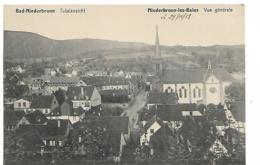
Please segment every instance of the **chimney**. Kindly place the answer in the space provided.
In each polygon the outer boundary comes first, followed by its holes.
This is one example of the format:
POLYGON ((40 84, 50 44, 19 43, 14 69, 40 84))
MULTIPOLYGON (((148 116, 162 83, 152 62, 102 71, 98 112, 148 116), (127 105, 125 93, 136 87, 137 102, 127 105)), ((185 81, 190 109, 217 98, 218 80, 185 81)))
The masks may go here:
POLYGON ((61 126, 61 121, 59 120, 58 119, 57 124, 58 128, 62 127, 61 126))

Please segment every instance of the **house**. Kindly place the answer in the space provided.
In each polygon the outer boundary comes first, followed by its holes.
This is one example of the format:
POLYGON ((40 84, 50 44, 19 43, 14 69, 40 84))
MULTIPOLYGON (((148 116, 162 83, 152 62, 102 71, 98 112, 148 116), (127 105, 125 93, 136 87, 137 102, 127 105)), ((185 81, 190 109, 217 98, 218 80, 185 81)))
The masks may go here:
POLYGON ((117 70, 119 71, 115 71, 113 74, 114 77, 124 77, 125 76, 125 72, 122 70, 117 70))
POLYGON ((4 129, 8 131, 12 131, 14 130, 18 127, 18 123, 22 118, 25 114, 24 111, 17 111, 9 110, 5 110, 4 113, 4 129))
POLYGON ((224 107, 227 119, 228 119, 232 128, 235 128, 240 131, 238 132, 245 133, 245 101, 235 101, 233 102, 227 102, 224 107))
POLYGON ((158 131, 162 127, 163 123, 160 118, 159 118, 155 115, 146 123, 145 123, 144 127, 142 129, 140 139, 140 144, 143 145, 148 145, 150 141, 151 136, 158 131))
POLYGON ((175 129, 179 129, 182 125, 184 119, 187 117, 202 118, 203 116, 202 112, 196 104, 176 104, 174 105, 155 105, 151 107, 147 111, 146 109, 142 111, 139 115, 139 122, 140 120, 142 126, 145 126, 147 122, 153 118, 155 116, 156 116, 164 123, 168 123, 171 127, 175 129))
POLYGON ((166 105, 170 105, 177 104, 178 102, 178 98, 177 94, 173 93, 161 93, 152 92, 148 93, 147 101, 146 105, 148 110, 151 106, 156 105, 161 105, 165 104, 166 105))
POLYGON ((37 110, 36 111, 26 114, 25 114, 17 124, 17 128, 18 127, 21 125, 46 125, 48 120, 45 116, 45 115, 42 114, 41 111, 37 110))
POLYGON ((138 80, 142 79, 143 75, 143 73, 141 72, 126 72, 125 74, 125 78, 128 79, 140 79, 138 80))
POLYGON ((46 91, 47 89, 50 93, 53 92, 57 91, 58 89, 62 89, 66 91, 67 91, 68 87, 73 86, 84 86, 87 84, 78 77, 52 77, 48 83, 47 87, 46 85, 46 91))
POLYGON ((71 76, 78 76, 79 72, 77 69, 73 69, 71 74, 73 75, 71 76))
POLYGON ((49 148, 56 147, 61 147, 65 145, 68 140, 68 137, 70 133, 73 129, 71 122, 69 120, 61 119, 58 119, 54 120, 48 120, 47 124, 44 130, 41 134, 41 138, 44 144, 45 148, 51 147, 49 148))
POLYGON ((13 102, 17 100, 15 97, 8 94, 4 94, 4 104, 7 105, 12 105, 15 103, 13 102))
POLYGON ((117 77, 107 77, 105 80, 105 81, 102 87, 102 90, 123 90, 121 89, 129 90, 130 86, 129 88, 129 83, 125 78, 117 77))
POLYGON ((102 90, 104 91, 100 91, 101 99, 103 105, 114 106, 116 106, 124 108, 128 107, 128 103, 130 100, 130 96, 128 95, 128 91, 126 90, 102 90))
MULTIPOLYGON (((34 141, 39 141, 43 144, 39 145, 37 145, 37 148, 34 148, 34 151, 40 151, 43 153, 51 151, 52 153, 53 148, 62 147, 67 143, 69 134, 73 129, 72 125, 69 120, 64 120, 59 119, 55 120, 48 120, 46 124, 44 125, 20 125, 16 132, 17 137, 20 137, 21 134, 27 134, 28 132, 32 133, 30 135, 35 137, 34 141)), ((25 147, 30 146, 32 145, 30 143, 25 146, 25 147)))
POLYGON ((22 68, 19 64, 18 66, 12 68, 13 72, 22 73, 24 73, 26 71, 23 69, 22 68))
POLYGON ((93 70, 85 72, 85 75, 88 76, 97 77, 104 76, 108 76, 108 72, 107 71, 97 70, 93 70))
POLYGON ((55 69, 51 68, 45 68, 44 73, 45 75, 52 76, 53 77, 57 75, 57 71, 55 69))
POLYGON ((72 68, 66 68, 64 75, 67 77, 74 77, 79 75, 80 73, 78 69, 72 68))
POLYGON ((77 108, 81 107, 85 110, 88 110, 92 108, 90 107, 94 107, 100 105, 101 105, 101 97, 96 87, 92 86, 75 86, 73 87, 68 87, 67 93, 66 94, 68 98, 69 99, 71 100, 73 104, 73 108, 77 108))
POLYGON ((92 121, 94 121, 101 125, 105 126, 104 130, 108 136, 102 137, 107 139, 105 140, 110 142, 109 143, 111 149, 110 154, 109 152, 111 158, 115 160, 120 160, 120 159, 122 155, 123 148, 126 144, 129 137, 130 132, 129 129, 129 118, 127 117, 113 116, 103 116, 99 117, 91 117, 87 119, 88 120, 83 122, 79 122, 74 126, 75 128, 73 131, 73 136, 78 143, 84 145, 81 143, 84 139, 83 135, 89 128, 88 124, 92 121))
POLYGON ((30 91, 28 85, 17 85, 15 86, 14 86, 12 90, 6 91, 5 92, 5 96, 6 94, 7 98, 19 98, 21 97, 30 95, 30 91))
POLYGON ((35 78, 31 78, 28 83, 30 86, 30 90, 32 91, 39 90, 44 88, 45 82, 41 77, 33 77, 35 78))
POLYGON ((84 77, 80 78, 88 85, 91 85, 96 86, 98 90, 111 90, 116 89, 114 90, 119 90, 123 89, 128 90, 130 89, 130 85, 128 80, 122 77, 117 77, 105 76, 101 76, 95 77, 87 76, 89 77, 84 77))
POLYGON ((211 109, 213 110, 208 110, 205 112, 205 116, 206 116, 208 120, 213 122, 217 130, 219 135, 222 136, 224 135, 224 131, 226 128, 228 123, 226 122, 228 122, 225 111, 224 109, 211 109))
POLYGON ((25 110, 28 112, 29 112, 37 110, 41 111, 44 114, 48 114, 55 108, 59 106, 58 102, 55 96, 53 95, 44 95, 40 96, 34 95, 32 97, 30 106, 25 110))
POLYGON ((15 101, 14 102, 13 106, 15 111, 25 111, 30 108, 31 104, 32 98, 31 96, 24 96, 26 97, 22 97, 20 98, 15 101))
POLYGON ((80 78, 88 85, 91 85, 96 87, 99 91, 101 90, 103 85, 105 82, 107 78, 106 74, 105 76, 85 76, 80 78))
POLYGON ((66 100, 59 106, 54 109, 47 117, 47 118, 51 120, 64 119, 68 120, 73 124, 78 122, 79 121, 83 120, 85 116, 85 110, 81 107, 74 108, 72 102, 68 100, 66 100))
POLYGON ((204 159, 208 159, 212 158, 212 155, 216 160, 217 159, 224 156, 229 156, 229 155, 226 144, 222 139, 217 136, 217 131, 212 123, 206 119, 205 118, 199 121, 195 121, 191 118, 187 118, 184 122, 183 125, 179 131, 180 132, 175 132, 180 135, 179 141, 180 139, 181 145, 180 144, 177 146, 182 146, 186 150, 188 155, 199 158, 204 159))

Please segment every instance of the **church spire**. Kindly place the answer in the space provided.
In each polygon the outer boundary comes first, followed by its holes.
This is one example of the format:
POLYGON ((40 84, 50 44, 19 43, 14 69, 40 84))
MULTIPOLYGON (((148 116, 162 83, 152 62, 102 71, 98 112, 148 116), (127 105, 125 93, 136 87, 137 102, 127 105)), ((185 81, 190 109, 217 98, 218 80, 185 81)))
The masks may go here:
POLYGON ((158 25, 156 25, 156 32, 155 45, 155 55, 156 57, 160 57, 161 56, 160 47, 159 38, 158 29, 158 25))
POLYGON ((208 69, 211 70, 212 68, 210 58, 208 61, 208 69))

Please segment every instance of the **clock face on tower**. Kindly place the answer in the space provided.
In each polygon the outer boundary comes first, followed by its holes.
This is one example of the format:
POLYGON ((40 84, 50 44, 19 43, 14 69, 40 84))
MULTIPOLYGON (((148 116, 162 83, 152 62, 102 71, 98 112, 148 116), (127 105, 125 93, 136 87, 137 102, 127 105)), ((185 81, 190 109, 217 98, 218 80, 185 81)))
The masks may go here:
POLYGON ((213 94, 218 90, 214 87, 210 87, 212 88, 209 88, 209 92, 213 93, 213 94))

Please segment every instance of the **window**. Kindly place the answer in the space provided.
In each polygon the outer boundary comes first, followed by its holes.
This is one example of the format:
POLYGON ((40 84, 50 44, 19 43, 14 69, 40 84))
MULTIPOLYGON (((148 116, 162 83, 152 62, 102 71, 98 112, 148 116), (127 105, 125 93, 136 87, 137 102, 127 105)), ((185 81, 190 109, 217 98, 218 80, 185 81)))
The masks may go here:
POLYGON ((45 111, 45 114, 48 114, 49 112, 47 108, 45 111))
POLYGON ((19 101, 18 106, 19 107, 21 107, 21 103, 19 101))
POLYGON ((187 90, 183 85, 179 90, 179 97, 182 98, 187 98, 187 90))
POLYGON ((193 90, 193 97, 196 98, 196 97, 200 98, 201 96, 201 89, 200 88, 196 86, 193 90))
POLYGON ((150 129, 150 133, 154 133, 154 129, 150 129))
POLYGON ((166 88, 168 89, 165 90, 166 93, 173 93, 173 90, 170 86, 166 88))
POLYGON ((79 138, 79 144, 82 140, 81 135, 79 135, 78 140, 79 138))
POLYGON ((179 89, 179 98, 182 98, 182 89, 179 89))
POLYGON ((187 89, 184 89, 184 98, 187 98, 187 89))
POLYGON ((193 97, 196 98, 196 88, 194 88, 193 91, 193 97))
POLYGON ((198 97, 201 97, 201 89, 198 88, 198 97))

